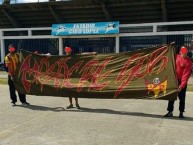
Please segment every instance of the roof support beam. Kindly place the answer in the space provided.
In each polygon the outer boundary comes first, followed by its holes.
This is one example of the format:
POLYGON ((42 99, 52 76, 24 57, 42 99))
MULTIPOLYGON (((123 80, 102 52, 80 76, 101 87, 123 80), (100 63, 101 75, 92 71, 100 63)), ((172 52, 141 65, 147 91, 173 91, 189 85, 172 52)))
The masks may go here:
POLYGON ((54 11, 53 7, 49 5, 48 7, 56 22, 58 23, 62 23, 62 20, 58 14, 54 11))
POLYGON ((2 10, 5 15, 9 20, 11 23, 15 28, 19 28, 22 27, 22 24, 16 19, 14 15, 9 12, 4 8, 2 8, 2 10))
POLYGON ((3 3, 1 4, 10 4, 10 1, 12 0, 3 0, 3 3))
POLYGON ((161 0, 161 4, 162 14, 162 20, 163 22, 167 22, 167 11, 166 4, 166 0, 161 0))
MULTIPOLYGON (((161 4, 162 16, 162 20, 163 22, 167 22, 167 11, 166 4, 166 0, 161 0, 161 4)), ((161 30, 164 31, 168 31, 168 26, 164 26, 166 27, 162 27, 161 30)), ((167 43, 167 37, 164 37, 162 41, 163 44, 167 43)))
POLYGON ((107 21, 111 21, 112 20, 112 16, 111 16, 105 3, 103 2, 101 2, 101 6, 104 13, 107 21))

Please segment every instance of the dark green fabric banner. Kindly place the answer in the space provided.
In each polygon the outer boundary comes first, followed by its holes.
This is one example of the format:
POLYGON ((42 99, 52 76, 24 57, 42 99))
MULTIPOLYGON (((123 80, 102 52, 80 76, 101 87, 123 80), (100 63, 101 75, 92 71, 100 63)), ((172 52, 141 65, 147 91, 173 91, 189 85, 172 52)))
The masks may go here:
POLYGON ((57 56, 46 56, 33 54, 25 51, 21 51, 21 61, 16 71, 15 84, 17 90, 22 93, 34 95, 47 96, 75 97, 76 96, 80 98, 121 98, 128 99, 132 98, 141 99, 153 99, 176 100, 177 96, 177 81, 175 71, 175 66, 174 53, 175 47, 172 45, 163 45, 163 46, 145 49, 133 52, 121 53, 90 55, 57 56))

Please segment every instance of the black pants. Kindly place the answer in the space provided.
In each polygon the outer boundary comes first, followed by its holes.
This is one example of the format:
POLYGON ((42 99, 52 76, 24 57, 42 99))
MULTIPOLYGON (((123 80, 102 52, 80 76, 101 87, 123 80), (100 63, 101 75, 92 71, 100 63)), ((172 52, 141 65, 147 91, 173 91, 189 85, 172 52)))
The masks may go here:
MULTIPOLYGON (((10 94, 10 99, 11 99, 13 103, 17 102, 16 90, 14 85, 13 81, 12 81, 10 76, 8 76, 8 82, 10 94)), ((19 98, 21 103, 27 102, 26 101, 26 95, 24 94, 22 94, 18 92, 19 98)))
MULTIPOLYGON (((178 93, 179 103, 179 110, 180 112, 184 112, 185 108, 185 101, 186 93, 187 85, 178 93)), ((166 109, 170 112, 173 112, 174 106, 174 102, 176 101, 169 101, 168 104, 168 108, 166 109)), ((178 83, 180 86, 181 81, 179 79, 178 83)))

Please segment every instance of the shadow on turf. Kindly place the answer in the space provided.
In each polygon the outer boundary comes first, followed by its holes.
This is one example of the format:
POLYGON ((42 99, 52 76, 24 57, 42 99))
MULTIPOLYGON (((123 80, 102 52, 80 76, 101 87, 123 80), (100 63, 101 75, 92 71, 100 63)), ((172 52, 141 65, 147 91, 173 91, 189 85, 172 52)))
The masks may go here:
POLYGON ((53 107, 48 107, 36 105, 22 106, 24 105, 17 105, 14 107, 20 107, 27 108, 33 110, 46 111, 50 111, 59 112, 64 111, 66 110, 62 107, 57 107, 51 108, 53 107))
POLYGON ((159 118, 178 120, 189 121, 193 121, 193 117, 186 117, 185 115, 185 118, 181 119, 177 116, 169 117, 171 118, 165 117, 163 117, 163 115, 150 114, 146 113, 134 112, 118 111, 113 110, 109 109, 96 109, 81 107, 81 109, 79 110, 65 110, 67 111, 78 112, 76 111, 81 112, 97 113, 115 114, 116 115, 124 115, 135 116, 144 117, 159 118))
POLYGON ((66 109, 62 107, 57 107, 51 108, 53 107, 48 107, 36 105, 22 106, 23 105, 19 106, 17 105, 18 107, 22 107, 27 108, 32 110, 47 111, 61 112, 63 111, 76 112, 80 112, 97 113, 103 113, 108 114, 123 115, 134 116, 143 117, 158 118, 175 120, 192 121, 193 121, 193 117, 186 117, 182 119, 178 118, 178 116, 170 117, 171 118, 163 117, 163 115, 152 114, 137 112, 131 112, 121 111, 117 111, 109 109, 97 109, 81 107, 81 109, 76 109, 74 108, 70 109, 66 109))

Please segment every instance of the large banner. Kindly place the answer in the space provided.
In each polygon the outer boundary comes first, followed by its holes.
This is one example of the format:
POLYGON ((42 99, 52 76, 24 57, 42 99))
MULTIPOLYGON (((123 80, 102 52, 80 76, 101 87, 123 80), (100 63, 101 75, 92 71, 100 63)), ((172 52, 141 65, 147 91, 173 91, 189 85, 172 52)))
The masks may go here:
POLYGON ((101 22, 83 23, 76 23, 58 24, 53 24, 52 27, 52 35, 57 36, 61 36, 78 35, 90 35, 109 34, 115 34, 119 33, 119 22, 117 21, 113 21, 115 22, 101 22))
POLYGON ((141 99, 153 99, 176 100, 177 96, 177 81, 175 72, 174 47, 173 45, 166 45, 158 47, 139 50, 134 52, 106 54, 90 55, 55 56, 46 56, 38 55, 24 51, 21 51, 21 61, 16 71, 15 84, 17 90, 22 93, 34 95, 70 97, 68 96, 83 98, 121 98, 128 99, 132 98, 141 99))

